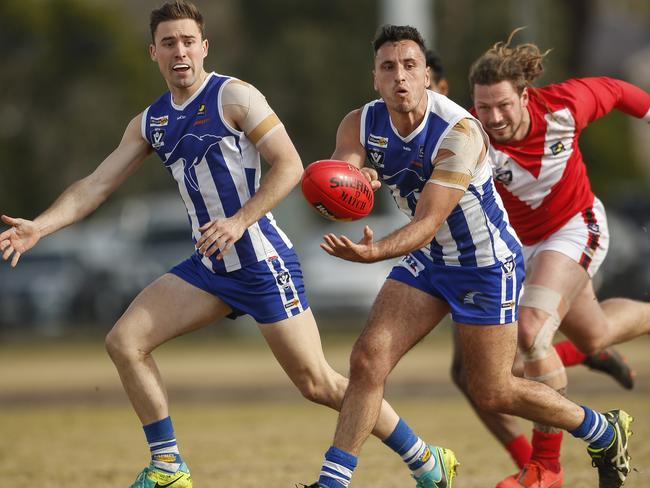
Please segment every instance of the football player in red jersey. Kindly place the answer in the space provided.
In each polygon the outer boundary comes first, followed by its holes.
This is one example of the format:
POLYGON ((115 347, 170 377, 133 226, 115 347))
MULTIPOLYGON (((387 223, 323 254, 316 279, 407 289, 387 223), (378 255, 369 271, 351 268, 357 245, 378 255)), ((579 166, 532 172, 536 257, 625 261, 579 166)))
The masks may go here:
MULTIPOLYGON (((586 355, 601 351, 608 345, 623 342, 650 332, 650 304, 621 298, 613 298, 598 303, 591 279, 604 259, 608 246, 609 236, 603 204, 593 194, 578 143, 580 132, 591 122, 615 109, 650 122, 650 94, 626 82, 606 77, 570 79, 561 83, 535 88, 531 83, 542 74, 545 55, 535 44, 510 45, 512 34, 507 41, 497 43, 476 60, 471 68, 469 77, 475 112, 491 139, 495 180, 513 225, 523 243, 527 269, 526 290, 522 297, 519 327, 519 344, 524 360, 525 377, 545 383, 562 393, 566 390, 567 380, 565 370, 551 342, 558 326, 586 355)), ((532 458, 519 473, 502 481, 497 487, 560 487, 563 477, 559 459, 562 432, 540 424, 534 424, 532 458)), ((610 472, 610 483, 601 486, 620 486, 622 481, 617 481, 615 460, 591 453, 600 472, 610 472)))
MULTIPOLYGON (((634 385, 634 373, 623 356, 613 347, 588 355, 580 352, 570 340, 563 340, 553 344, 564 366, 568 367, 582 364, 594 370, 600 371, 609 375, 626 389, 632 389, 634 385)), ((508 415, 484 411, 475 409, 481 420, 490 431, 502 444, 520 469, 531 459, 532 447, 516 418, 508 415)), ((448 96, 449 86, 444 74, 444 69, 440 56, 432 50, 426 50, 426 60, 431 82, 429 89, 448 96)), ((463 392, 468 391, 462 365, 462 352, 454 334, 454 351, 451 371, 454 382, 463 392)), ((518 357, 514 371, 519 375, 523 375, 523 364, 518 357)), ((467 397, 472 406, 475 406, 468 395, 467 397)))

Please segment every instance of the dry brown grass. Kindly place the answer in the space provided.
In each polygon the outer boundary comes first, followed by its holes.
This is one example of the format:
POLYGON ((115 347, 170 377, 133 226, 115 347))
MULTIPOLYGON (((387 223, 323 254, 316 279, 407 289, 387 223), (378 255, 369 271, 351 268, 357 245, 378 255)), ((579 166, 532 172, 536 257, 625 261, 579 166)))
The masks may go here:
MULTIPOLYGON (((183 455, 189 461, 196 487, 292 487, 297 482, 315 481, 324 452, 330 444, 336 419, 335 413, 300 399, 261 342, 218 344, 218 340, 206 335, 200 342, 184 341, 164 347, 157 356, 168 381, 173 407, 172 414, 183 455)), ((128 486, 149 457, 139 423, 130 408, 99 340, 93 344, 60 345, 0 345, 0 468, 5 484, 13 488, 52 487, 116 488, 128 486)), ((449 334, 439 333, 416 348, 394 372, 386 396, 423 438, 454 449, 463 463, 454 488, 488 488, 515 469, 504 451, 485 431, 447 379, 449 359, 449 334)), ((650 479, 650 338, 643 338, 620 348, 630 359, 639 373, 635 392, 620 390, 610 379, 576 367, 571 370, 571 395, 576 401, 602 409, 624 407, 636 417, 631 449, 634 464, 640 470, 630 476, 625 488, 648 488, 650 479)), ((364 448, 352 486, 382 488, 414 486, 400 460, 374 438, 364 448)), ((591 468, 583 443, 566 434, 562 458, 565 469, 565 488, 597 487, 596 471, 591 468)), ((337 370, 345 370, 352 338, 326 344, 326 353, 337 370)))

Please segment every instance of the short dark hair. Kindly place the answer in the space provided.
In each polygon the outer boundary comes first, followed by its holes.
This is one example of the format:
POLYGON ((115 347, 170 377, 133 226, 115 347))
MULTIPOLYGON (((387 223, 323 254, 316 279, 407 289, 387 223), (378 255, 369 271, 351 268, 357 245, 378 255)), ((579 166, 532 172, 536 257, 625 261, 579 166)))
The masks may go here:
POLYGON ((376 54, 380 47, 387 42, 397 42, 405 40, 410 40, 415 42, 420 48, 423 54, 426 55, 426 47, 424 39, 417 29, 411 26, 400 26, 387 24, 380 27, 377 32, 373 41, 373 45, 374 53, 376 54))
POLYGON ((199 28, 202 38, 204 38, 204 20, 202 15, 198 8, 190 1, 180 0, 166 3, 161 7, 152 11, 150 15, 150 27, 152 39, 155 43, 155 33, 159 24, 163 22, 173 20, 190 19, 195 21, 199 28))
POLYGON ((435 51, 431 50, 427 50, 425 54, 426 62, 427 67, 431 68, 434 80, 437 84, 444 76, 444 71, 441 58, 435 51))

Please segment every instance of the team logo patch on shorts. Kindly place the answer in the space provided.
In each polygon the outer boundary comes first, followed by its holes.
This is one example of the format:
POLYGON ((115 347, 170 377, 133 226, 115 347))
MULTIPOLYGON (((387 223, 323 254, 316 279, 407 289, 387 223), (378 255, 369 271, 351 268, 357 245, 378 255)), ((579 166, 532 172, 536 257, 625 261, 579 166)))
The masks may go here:
POLYGON ((290 288, 291 286, 291 276, 289 272, 287 271, 281 271, 276 277, 276 281, 278 285, 285 289, 290 288))
POLYGON ((403 267, 407 269, 416 278, 425 268, 423 264, 413 256, 410 254, 405 256, 401 260, 399 264, 403 267))
POLYGON ((509 277, 511 276, 515 269, 515 263, 513 258, 510 258, 501 264, 502 268, 505 274, 509 277))
POLYGON ((284 308, 288 310, 295 307, 299 305, 300 302, 298 298, 295 298, 291 300, 284 305, 284 308))
POLYGON ((482 309, 486 309, 488 304, 488 298, 481 292, 477 290, 468 290, 462 295, 461 299, 461 303, 466 306, 475 307, 482 309))

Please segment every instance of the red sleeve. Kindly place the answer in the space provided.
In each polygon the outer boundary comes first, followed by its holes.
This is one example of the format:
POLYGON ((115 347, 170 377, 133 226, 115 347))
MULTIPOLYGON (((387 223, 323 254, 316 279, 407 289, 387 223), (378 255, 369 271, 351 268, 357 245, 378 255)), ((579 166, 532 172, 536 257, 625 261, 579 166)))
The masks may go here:
POLYGON ((583 128, 591 122, 607 114, 613 109, 617 109, 629 115, 639 118, 647 117, 650 109, 650 94, 634 85, 621 80, 605 77, 595 77, 591 78, 577 78, 568 80, 560 84, 551 86, 557 90, 557 94, 570 100, 578 127, 583 128))

